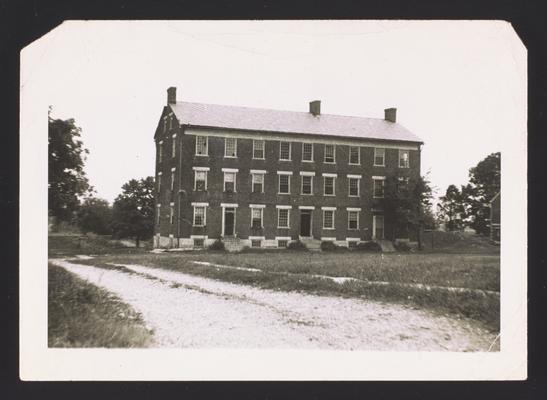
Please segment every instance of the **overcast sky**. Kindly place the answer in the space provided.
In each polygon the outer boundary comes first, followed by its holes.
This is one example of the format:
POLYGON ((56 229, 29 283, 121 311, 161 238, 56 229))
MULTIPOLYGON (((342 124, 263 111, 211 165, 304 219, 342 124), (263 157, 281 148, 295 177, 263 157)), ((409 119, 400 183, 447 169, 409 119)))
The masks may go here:
POLYGON ((85 170, 99 197, 113 201, 126 181, 154 174, 154 131, 166 100, 166 87, 177 86, 179 100, 300 111, 307 111, 309 100, 321 99, 323 113, 383 118, 383 108, 396 107, 398 121, 423 139, 422 172, 430 171, 430 180, 441 196, 449 183, 460 185, 467 182, 469 168, 491 153, 502 149, 503 138, 522 131, 522 121, 517 115, 525 103, 525 51, 509 24, 502 22, 292 21, 278 22, 79 22, 66 22, 34 44, 25 56, 26 67, 22 73, 22 87, 34 87, 39 101, 52 106, 54 118, 74 118, 82 130, 83 142, 90 152, 85 170))

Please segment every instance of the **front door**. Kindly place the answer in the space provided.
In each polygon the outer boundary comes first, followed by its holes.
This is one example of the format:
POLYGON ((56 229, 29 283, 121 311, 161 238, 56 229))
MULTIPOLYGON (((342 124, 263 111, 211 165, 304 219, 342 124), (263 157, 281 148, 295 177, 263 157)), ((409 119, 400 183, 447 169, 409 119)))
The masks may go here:
POLYGON ((311 210, 301 210, 300 219, 300 235, 304 237, 310 237, 311 235, 311 210))
POLYGON ((233 208, 225 208, 224 213, 224 236, 234 236, 235 220, 235 209, 233 208))
POLYGON ((379 240, 384 239, 384 216, 382 215, 374 215, 373 218, 373 239, 375 239, 379 240))

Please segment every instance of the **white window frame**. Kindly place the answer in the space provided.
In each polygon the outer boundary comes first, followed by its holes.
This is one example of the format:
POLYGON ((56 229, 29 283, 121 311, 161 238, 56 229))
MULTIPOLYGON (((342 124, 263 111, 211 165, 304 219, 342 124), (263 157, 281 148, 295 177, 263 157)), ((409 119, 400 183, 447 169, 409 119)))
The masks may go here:
POLYGON ((191 203, 191 204, 193 208, 193 213, 192 226, 197 227, 206 227, 207 210, 209 203, 191 203), (197 223, 196 225, 196 209, 198 208, 203 208, 203 219, 202 224, 198 225, 197 223))
POLYGON ((360 184, 362 176, 360 175, 349 175, 348 173, 347 177, 348 181, 348 197, 360 197, 360 184), (351 192, 351 182, 352 180, 356 180, 357 182, 357 195, 352 195, 351 192))
POLYGON ((301 195, 312 195, 314 194, 313 189, 313 180, 314 176, 310 174, 301 174, 301 195), (304 187, 304 180, 305 178, 309 178, 310 180, 310 193, 304 193, 303 189, 304 187))
POLYGON ((259 139, 253 139, 253 150, 252 159, 264 160, 265 158, 265 140, 259 139), (261 158, 257 157, 255 157, 256 145, 259 142, 263 143, 262 144, 262 156, 261 158))
POLYGON ((292 172, 290 171, 279 171, 277 172, 278 176, 278 194, 283 195, 290 195, 291 193, 291 178, 292 172), (288 192, 280 192, 281 180, 281 175, 289 177, 288 178, 288 192))
POLYGON ((361 163, 360 155, 361 151, 361 150, 360 146, 351 146, 351 145, 349 146, 348 161, 349 165, 360 165, 361 163), (357 163, 352 163, 351 160, 351 153, 352 149, 357 149, 357 154, 358 158, 357 163))
POLYGON ((196 135, 195 150, 195 156, 199 156, 206 157, 208 156, 209 149, 208 142, 208 136, 200 135, 196 135), (199 154, 198 151, 198 145, 199 143, 200 145, 200 140, 205 140, 201 144, 204 144, 205 148, 205 154, 199 154))
POLYGON ((205 174, 205 180, 204 191, 207 191, 208 187, 208 173, 210 169, 209 167, 193 167, 194 173, 194 191, 197 191, 197 172, 204 172, 205 174))
POLYGON ((174 222, 174 210, 175 204, 176 203, 172 202, 170 204, 170 212, 169 216, 170 224, 172 225, 174 222))
POLYGON ((410 152, 409 150, 399 149, 399 153, 398 166, 400 168, 410 168, 410 152), (401 160, 402 162, 401 156, 406 153, 407 154, 406 163, 403 165, 401 165, 401 160))
POLYGON ((385 165, 386 149, 384 148, 379 147, 375 147, 374 150, 373 164, 374 166, 385 167, 385 165), (382 158, 382 164, 377 164, 376 161, 378 154, 376 154, 380 152, 380 149, 383 153, 382 158))
POLYGON ((237 138, 231 137, 225 137, 224 150, 224 158, 237 158, 237 138), (233 145, 234 155, 229 155, 227 154, 228 148, 228 143, 229 141, 233 141, 233 145))
POLYGON ((335 230, 335 217, 336 207, 321 207, 323 216, 322 227, 323 230, 335 230), (330 227, 326 227, 325 224, 326 219, 325 216, 327 212, 332 212, 332 226, 330 227))
POLYGON ((158 172, 157 192, 161 192, 161 185, 162 175, 162 171, 158 172))
POLYGON ((348 218, 347 223, 347 229, 350 230, 359 230, 360 228, 360 213, 361 209, 359 208, 347 208, 347 214, 348 218), (354 213, 357 215, 357 221, 356 219, 357 224, 356 228, 351 228, 350 225, 350 214, 351 216, 353 212, 354 213))
POLYGON ((290 229, 290 217, 292 206, 278 205, 276 206, 277 210, 277 228, 280 229, 290 229), (281 226, 280 223, 280 210, 287 210, 287 226, 281 226))
POLYGON ((314 143, 305 142, 303 143, 302 144, 302 162, 314 162, 314 143), (311 147, 311 159, 308 160, 304 158, 304 153, 305 155, 304 149, 306 145, 310 145, 311 147))
POLYGON ((177 135, 175 134, 173 134, 172 137, 172 157, 173 159, 176 155, 176 139, 177 135))
POLYGON ((253 228, 253 211, 255 210, 259 210, 260 212, 260 228, 263 229, 264 227, 264 218, 263 213, 265 206, 266 205, 254 204, 250 204, 249 206, 251 210, 250 227, 253 228))
POLYGON ((324 163, 329 164, 336 164, 336 145, 334 144, 325 144, 324 147, 324 163), (327 148, 329 147, 332 146, 333 152, 333 161, 327 161, 327 148))
POLYGON ((374 176, 372 177, 373 181, 373 198, 384 198, 385 196, 385 180, 386 178, 382 176, 374 176), (382 186, 382 196, 376 196, 376 191, 375 186, 376 188, 376 182, 381 182, 382 186))
POLYGON ((288 141, 281 140, 279 143, 280 143, 279 148, 279 160, 282 161, 292 161, 292 142, 288 141), (282 158, 282 145, 283 143, 287 143, 289 147, 289 158, 282 158))
POLYGON ((227 181, 226 179, 227 175, 229 175, 233 174, 234 179, 233 183, 234 185, 233 193, 237 193, 237 179, 238 169, 224 168, 222 168, 223 176, 223 191, 226 192, 226 185, 227 181))
POLYGON ((158 143, 158 162, 161 163, 163 158, 163 142, 161 139, 158 143))
POLYGON ((323 195, 326 196, 336 196, 336 182, 337 174, 325 173, 322 174, 323 178, 323 195), (333 193, 331 194, 327 194, 326 191, 326 179, 328 178, 332 178, 333 182, 333 193))

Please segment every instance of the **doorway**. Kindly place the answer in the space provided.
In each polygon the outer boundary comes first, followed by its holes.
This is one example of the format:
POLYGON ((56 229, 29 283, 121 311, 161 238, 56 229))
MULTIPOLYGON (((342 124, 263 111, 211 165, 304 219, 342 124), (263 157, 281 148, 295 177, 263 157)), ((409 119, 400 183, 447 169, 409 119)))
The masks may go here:
POLYGON ((311 220, 312 210, 300 210, 300 236, 305 237, 311 237, 311 220))
POLYGON ((380 240, 384 239, 384 216, 382 215, 374 215, 373 218, 373 239, 380 240))
POLYGON ((224 226, 223 235, 226 236, 234 236, 235 232, 235 208, 224 208, 224 226))

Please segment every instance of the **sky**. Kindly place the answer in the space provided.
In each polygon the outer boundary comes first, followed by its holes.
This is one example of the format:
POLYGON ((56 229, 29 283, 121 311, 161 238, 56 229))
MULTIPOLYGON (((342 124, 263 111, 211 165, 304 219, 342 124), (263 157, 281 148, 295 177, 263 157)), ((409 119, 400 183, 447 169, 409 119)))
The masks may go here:
POLYGON ((423 139, 421 172, 427 174, 439 197, 449 184, 467 184, 469 169, 492 152, 501 151, 505 138, 523 132, 522 114, 526 100, 526 52, 509 23, 489 21, 116 21, 67 21, 23 50, 21 86, 34 101, 53 106, 53 118, 73 118, 82 130, 82 140, 89 151, 85 171, 98 196, 112 202, 129 179, 154 175, 155 151, 153 137, 170 86, 177 86, 177 100, 308 112, 308 101, 320 99, 322 113, 383 118, 384 108, 397 107, 397 121, 423 139))

